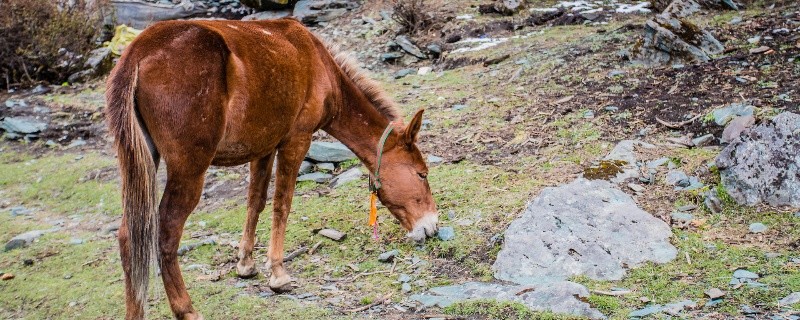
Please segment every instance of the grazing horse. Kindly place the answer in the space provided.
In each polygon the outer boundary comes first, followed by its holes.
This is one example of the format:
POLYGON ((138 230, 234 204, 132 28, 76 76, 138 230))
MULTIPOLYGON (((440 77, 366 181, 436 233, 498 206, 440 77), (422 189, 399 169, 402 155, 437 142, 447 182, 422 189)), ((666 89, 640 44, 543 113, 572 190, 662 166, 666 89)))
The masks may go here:
POLYGON ((120 253, 125 276, 126 319, 144 319, 150 268, 154 263, 159 267, 172 312, 178 319, 201 319, 200 314, 193 308, 178 265, 177 250, 186 219, 200 200, 206 169, 211 165, 230 166, 250 163, 250 177, 246 220, 239 246, 237 270, 241 277, 256 275, 252 253, 259 214, 264 209, 274 158, 277 163, 269 253, 271 272, 269 287, 278 292, 290 289, 290 277, 283 264, 285 230, 299 168, 309 148, 313 132, 322 129, 349 147, 381 183, 377 193, 378 198, 409 232, 408 236, 418 241, 434 235, 437 230, 438 213, 426 178, 428 170, 415 141, 421 125, 421 109, 406 126, 390 98, 346 56, 316 37, 296 20, 283 19, 270 21, 177 21, 156 23, 145 30, 128 46, 109 78, 107 85, 107 121, 115 142, 121 174, 123 215, 119 235, 120 253), (166 162, 167 181, 160 203, 156 208, 157 194, 156 171, 161 158, 166 162))

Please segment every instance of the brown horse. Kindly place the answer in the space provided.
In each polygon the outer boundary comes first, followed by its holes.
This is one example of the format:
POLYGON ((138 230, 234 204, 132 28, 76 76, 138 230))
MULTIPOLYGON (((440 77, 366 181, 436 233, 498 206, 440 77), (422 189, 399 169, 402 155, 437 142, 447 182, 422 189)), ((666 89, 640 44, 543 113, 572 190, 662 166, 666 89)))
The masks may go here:
POLYGON ((226 21, 159 22, 145 30, 128 47, 110 76, 107 87, 107 119, 111 133, 115 136, 122 181, 123 216, 118 238, 125 277, 127 319, 144 319, 150 265, 158 262, 172 312, 179 319, 202 318, 193 308, 178 265, 177 250, 186 219, 198 203, 207 169, 210 165, 229 166, 250 163, 250 182, 246 223, 239 246, 237 272, 244 278, 257 273, 252 253, 258 216, 265 206, 273 159, 277 158, 277 165, 269 255, 271 274, 269 285, 275 291, 288 290, 291 280, 283 265, 284 237, 298 171, 315 131, 322 129, 348 146, 371 171, 375 172, 379 141, 388 125, 394 129, 385 141, 379 173, 382 184, 377 196, 415 240, 423 240, 437 231, 437 212, 426 177, 427 167, 415 142, 421 123, 421 109, 405 127, 393 102, 345 56, 325 44, 294 19, 254 22, 226 21), (157 190, 155 175, 161 158, 166 162, 167 181, 160 205, 156 208, 157 190))

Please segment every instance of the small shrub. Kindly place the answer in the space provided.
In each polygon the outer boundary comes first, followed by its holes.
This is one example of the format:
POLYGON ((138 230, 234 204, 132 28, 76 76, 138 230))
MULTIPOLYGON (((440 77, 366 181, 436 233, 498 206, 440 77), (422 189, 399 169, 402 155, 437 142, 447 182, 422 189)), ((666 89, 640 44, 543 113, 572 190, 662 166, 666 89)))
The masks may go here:
POLYGON ((392 17, 402 28, 399 33, 405 33, 414 34, 421 31, 426 31, 433 27, 435 23, 435 19, 431 14, 432 10, 429 9, 428 6, 424 0, 392 0, 393 4, 393 13, 392 17))
POLYGON ((94 48, 103 29, 104 13, 109 10, 108 4, 102 0, 89 1, 85 0, 4 0, 0 2, 0 76, 6 88, 32 85, 43 82, 60 82, 81 68, 86 54, 94 48))

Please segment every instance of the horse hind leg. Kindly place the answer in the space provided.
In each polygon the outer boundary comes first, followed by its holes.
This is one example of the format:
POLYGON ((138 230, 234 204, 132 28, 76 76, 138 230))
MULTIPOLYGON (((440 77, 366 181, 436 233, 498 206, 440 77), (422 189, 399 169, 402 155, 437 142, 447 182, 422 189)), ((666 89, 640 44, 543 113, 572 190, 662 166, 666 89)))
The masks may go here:
POLYGON ((242 237, 239 246, 237 270, 238 276, 242 278, 249 278, 254 276, 258 273, 252 254, 255 242, 255 233, 260 213, 264 210, 268 195, 268 188, 270 180, 274 158, 274 152, 266 156, 250 163, 250 182, 248 194, 248 203, 246 220, 244 224, 242 237))
POLYGON ((204 181, 205 168, 191 168, 168 165, 168 177, 163 197, 159 209, 161 231, 160 236, 160 242, 161 274, 171 309, 177 319, 202 319, 201 315, 194 310, 182 276, 177 258, 177 251, 186 220, 199 201, 204 181), (174 171, 170 172, 170 169, 178 167, 174 171))

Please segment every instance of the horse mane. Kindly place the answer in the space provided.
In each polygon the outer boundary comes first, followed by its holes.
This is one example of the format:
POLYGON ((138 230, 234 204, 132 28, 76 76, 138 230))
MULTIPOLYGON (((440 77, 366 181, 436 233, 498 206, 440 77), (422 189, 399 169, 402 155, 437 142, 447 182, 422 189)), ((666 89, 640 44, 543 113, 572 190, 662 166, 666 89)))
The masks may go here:
POLYGON ((378 111, 391 121, 402 119, 401 113, 395 103, 386 93, 381 87, 379 83, 369 77, 366 71, 359 67, 356 61, 349 52, 343 51, 338 44, 321 39, 328 51, 344 73, 362 92, 378 111))

